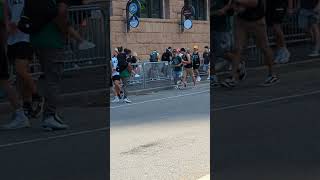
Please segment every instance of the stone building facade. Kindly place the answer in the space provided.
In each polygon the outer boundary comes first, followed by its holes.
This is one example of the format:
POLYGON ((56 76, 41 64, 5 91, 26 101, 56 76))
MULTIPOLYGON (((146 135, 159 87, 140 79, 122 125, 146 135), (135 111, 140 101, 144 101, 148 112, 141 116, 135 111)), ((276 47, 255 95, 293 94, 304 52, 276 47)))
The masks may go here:
MULTIPOLYGON (((126 5, 129 0, 112 0, 110 21, 111 27, 111 44, 112 48, 121 46, 126 47, 137 53, 140 59, 147 59, 152 50, 156 50, 161 53, 168 47, 179 48, 184 47, 191 48, 195 45, 199 46, 201 51, 205 46, 209 45, 210 38, 209 15, 208 0, 203 0, 206 7, 201 9, 206 11, 206 17, 201 20, 193 20, 193 28, 189 30, 181 31, 180 23, 181 19, 181 10, 184 5, 184 0, 160 0, 162 8, 161 10, 162 18, 140 18, 140 24, 138 28, 131 29, 128 33, 126 29, 126 5)), ((197 4, 197 1, 193 2, 197 4)))

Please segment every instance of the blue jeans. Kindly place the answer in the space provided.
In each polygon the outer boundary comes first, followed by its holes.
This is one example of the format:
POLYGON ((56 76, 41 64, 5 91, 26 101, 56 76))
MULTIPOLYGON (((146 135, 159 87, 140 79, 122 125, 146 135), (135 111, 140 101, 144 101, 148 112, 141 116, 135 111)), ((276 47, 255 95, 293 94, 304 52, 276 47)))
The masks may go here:
POLYGON ((180 79, 181 80, 182 75, 182 71, 173 71, 173 74, 174 84, 177 85, 177 83, 180 79))

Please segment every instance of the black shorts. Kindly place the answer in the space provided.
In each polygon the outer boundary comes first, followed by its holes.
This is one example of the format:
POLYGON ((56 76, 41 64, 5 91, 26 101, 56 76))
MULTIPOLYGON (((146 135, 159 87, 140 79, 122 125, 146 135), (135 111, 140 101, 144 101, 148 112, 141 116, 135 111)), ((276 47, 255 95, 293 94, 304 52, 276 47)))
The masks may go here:
POLYGON ((281 6, 275 6, 267 7, 266 12, 266 21, 268 26, 273 26, 275 24, 282 24, 286 16, 287 10, 287 6, 283 5, 281 6))
POLYGON ((193 69, 195 70, 199 69, 200 65, 193 65, 193 69))
POLYGON ((116 75, 112 77, 113 82, 116 81, 120 81, 121 77, 120 79, 120 75, 116 75))
POLYGON ((9 78, 9 73, 7 57, 6 53, 5 42, 5 35, 4 26, 0 24, 0 80, 8 80, 9 78))
POLYGON ((33 57, 33 52, 34 52, 32 47, 30 43, 26 42, 19 42, 17 43, 12 45, 8 45, 8 49, 7 54, 8 58, 11 63, 15 62, 15 60, 20 59, 26 60, 30 60, 31 61, 33 57))

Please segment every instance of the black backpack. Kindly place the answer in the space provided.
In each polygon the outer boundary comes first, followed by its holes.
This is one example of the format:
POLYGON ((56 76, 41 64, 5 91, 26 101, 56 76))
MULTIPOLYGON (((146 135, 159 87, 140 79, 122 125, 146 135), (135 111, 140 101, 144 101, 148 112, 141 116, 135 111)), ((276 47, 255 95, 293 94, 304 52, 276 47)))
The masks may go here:
POLYGON ((19 30, 25 33, 30 34, 34 34, 39 32, 45 26, 53 20, 58 14, 58 8, 56 0, 25 0, 25 3, 21 18, 18 24, 18 26, 19 30))
POLYGON ((122 53, 121 53, 117 56, 118 62, 118 64, 116 70, 117 71, 121 73, 122 72, 128 68, 128 63, 126 58, 126 54, 122 53))

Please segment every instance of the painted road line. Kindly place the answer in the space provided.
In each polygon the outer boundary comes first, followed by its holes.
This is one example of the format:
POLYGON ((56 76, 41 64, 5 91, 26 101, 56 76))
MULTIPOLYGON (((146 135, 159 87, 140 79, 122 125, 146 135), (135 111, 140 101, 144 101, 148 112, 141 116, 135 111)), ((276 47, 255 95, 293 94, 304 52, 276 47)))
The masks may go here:
POLYGON ((320 90, 316 90, 318 91, 314 91, 306 93, 293 95, 280 97, 279 98, 275 98, 271 99, 258 101, 242 104, 234 105, 223 107, 214 108, 213 112, 220 111, 234 109, 244 107, 255 105, 270 103, 275 102, 286 100, 309 96, 320 94, 320 90))
POLYGON ((118 108, 131 106, 135 105, 144 104, 152 102, 154 102, 168 100, 174 99, 187 96, 198 95, 196 94, 210 93, 210 90, 204 90, 206 91, 201 91, 193 93, 189 93, 180 95, 167 97, 165 98, 161 98, 149 100, 139 102, 135 103, 126 104, 117 106, 113 106, 109 108, 111 109, 115 109, 118 108))
POLYGON ((88 130, 80 131, 77 132, 60 135, 47 137, 43 138, 38 138, 22 141, 15 142, 11 143, 4 144, 0 144, 0 148, 5 148, 14 146, 19 145, 35 143, 40 142, 44 142, 52 140, 60 139, 68 137, 83 135, 87 134, 91 134, 93 133, 105 131, 109 129, 109 127, 103 127, 105 128, 100 128, 88 130))
POLYGON ((207 175, 197 180, 210 180, 210 174, 207 175))

